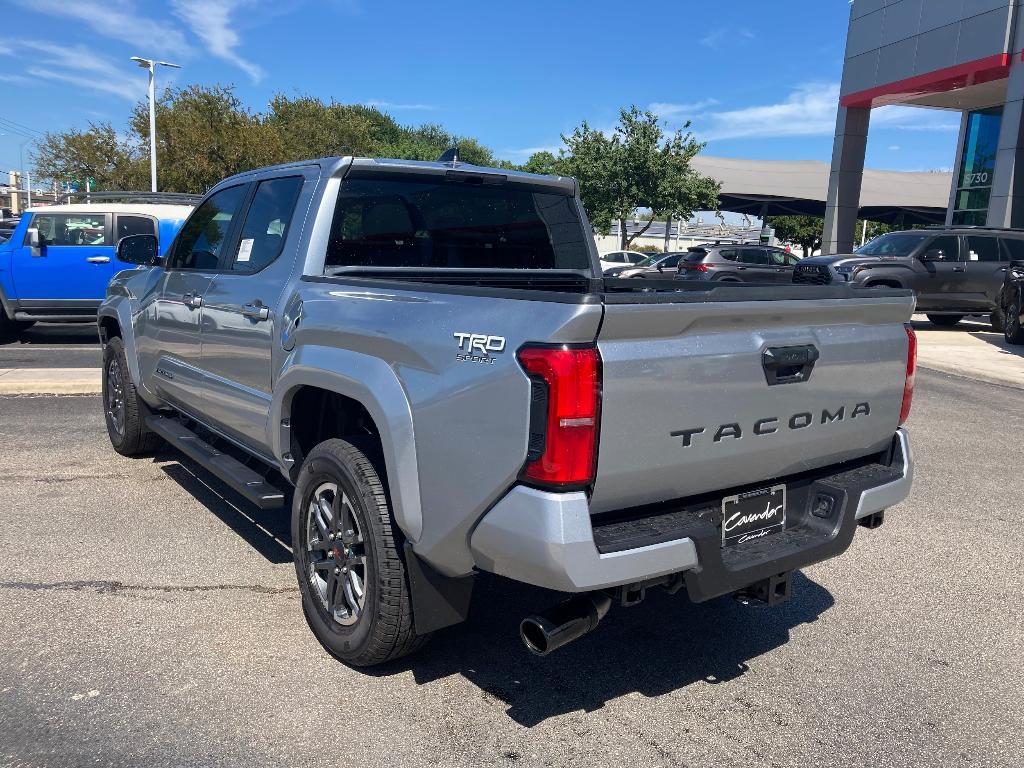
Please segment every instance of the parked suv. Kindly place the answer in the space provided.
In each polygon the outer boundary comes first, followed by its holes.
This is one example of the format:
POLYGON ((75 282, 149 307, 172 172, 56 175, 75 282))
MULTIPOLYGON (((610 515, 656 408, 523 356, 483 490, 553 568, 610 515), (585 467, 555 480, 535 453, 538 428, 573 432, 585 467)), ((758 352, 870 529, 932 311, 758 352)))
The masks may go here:
POLYGON ((1024 328, 1022 324, 1021 317, 1024 312, 1024 261, 1013 261, 1005 273, 1004 281, 999 296, 999 310, 1004 322, 1003 330, 1006 341, 1011 344, 1018 345, 1024 344, 1024 328))
POLYGON ((913 289, 917 297, 917 311, 927 314, 930 321, 938 326, 953 327, 967 314, 988 314, 995 329, 1001 331, 1004 323, 997 301, 1010 260, 1024 259, 1024 231, 971 227, 921 229, 887 233, 872 240, 850 255, 819 256, 802 260, 794 271, 793 282, 817 285, 848 283, 865 287, 899 287, 913 289))
POLYGON ((801 259, 780 248, 756 245, 722 245, 691 247, 678 267, 679 276, 683 278, 714 281, 776 283, 788 283, 792 281, 794 267, 801 259))
POLYGON ((116 259, 115 246, 121 237, 138 234, 157 235, 161 252, 168 246, 193 207, 186 204, 98 203, 57 205, 31 209, 23 214, 9 238, 0 244, 0 336, 16 333, 39 321, 93 321, 109 281, 117 272, 131 266, 116 259))

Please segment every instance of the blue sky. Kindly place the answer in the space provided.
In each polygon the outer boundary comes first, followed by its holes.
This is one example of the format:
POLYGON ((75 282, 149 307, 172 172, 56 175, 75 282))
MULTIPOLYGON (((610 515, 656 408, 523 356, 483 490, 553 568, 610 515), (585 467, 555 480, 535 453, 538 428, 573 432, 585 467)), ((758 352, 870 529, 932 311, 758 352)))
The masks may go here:
MULTIPOLYGON (((585 120, 599 129, 613 126, 619 107, 634 103, 660 113, 672 128, 690 118, 697 137, 708 142, 706 154, 759 159, 830 159, 835 112, 849 10, 848 0, 756 0, 613 3, 601 0, 517 1, 249 0, 0 0, 4 20, 0 41, 0 170, 18 166, 20 144, 35 131, 61 130, 105 119, 123 130, 132 104, 145 96, 146 74, 127 59, 134 54, 182 63, 183 70, 160 70, 158 83, 232 83, 248 106, 261 111, 274 93, 308 94, 341 102, 375 104, 404 123, 437 122, 458 133, 476 137, 504 158, 520 162, 537 148, 558 149, 561 135, 585 120)), ((944 111, 888 107, 873 112, 867 165, 909 171, 948 168, 953 164, 959 115, 944 111)))

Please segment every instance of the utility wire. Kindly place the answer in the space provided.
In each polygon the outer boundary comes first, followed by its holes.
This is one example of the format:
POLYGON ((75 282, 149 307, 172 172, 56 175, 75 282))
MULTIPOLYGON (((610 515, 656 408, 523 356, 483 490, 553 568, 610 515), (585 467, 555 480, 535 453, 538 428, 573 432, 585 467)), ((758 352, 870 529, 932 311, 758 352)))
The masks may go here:
POLYGON ((0 124, 6 124, 9 130, 20 133, 24 135, 33 134, 40 137, 45 136, 45 132, 35 129, 18 122, 2 116, 0 116, 0 124))

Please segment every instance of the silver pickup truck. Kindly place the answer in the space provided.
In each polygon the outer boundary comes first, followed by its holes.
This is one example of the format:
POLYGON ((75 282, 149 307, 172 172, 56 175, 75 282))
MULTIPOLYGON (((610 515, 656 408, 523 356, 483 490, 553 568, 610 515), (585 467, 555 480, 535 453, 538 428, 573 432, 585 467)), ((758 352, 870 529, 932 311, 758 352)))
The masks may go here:
POLYGON ((773 605, 789 597, 791 571, 844 552, 859 525, 873 527, 910 492, 913 466, 905 429, 914 383, 915 337, 908 326, 914 297, 907 290, 605 279, 574 180, 448 163, 339 158, 260 169, 227 179, 208 192, 162 258, 151 235, 128 236, 118 243, 119 258, 139 267, 117 274, 98 313, 104 352, 103 405, 114 450, 130 457, 169 443, 260 508, 290 507, 294 562, 308 624, 328 651, 354 666, 380 663, 415 650, 432 631, 466 618, 476 572, 487 572, 571 595, 521 622, 521 638, 534 653, 545 654, 591 630, 613 604, 634 605, 652 588, 684 589, 693 602, 728 594, 773 605))

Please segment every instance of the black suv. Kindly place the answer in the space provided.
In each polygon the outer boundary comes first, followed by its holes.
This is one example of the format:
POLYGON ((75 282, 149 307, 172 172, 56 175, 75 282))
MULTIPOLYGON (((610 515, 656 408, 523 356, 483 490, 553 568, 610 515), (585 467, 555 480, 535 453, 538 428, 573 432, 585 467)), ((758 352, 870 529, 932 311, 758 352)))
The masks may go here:
POLYGON ((895 287, 913 289, 917 296, 917 310, 926 314, 934 325, 952 327, 968 314, 989 314, 994 328, 1003 331, 1003 316, 999 303, 999 296, 1010 260, 1024 259, 1024 231, 976 227, 949 227, 920 229, 887 233, 870 241, 850 255, 819 256, 802 260, 794 271, 793 282, 820 285, 847 281, 864 287, 895 287))
POLYGON ((1006 341, 1011 344, 1018 345, 1024 344, 1024 328, 1022 328, 1021 316, 1024 311, 1024 261, 1013 261, 1007 270, 999 296, 999 308, 1004 320, 1004 326, 1003 330, 1006 341))

